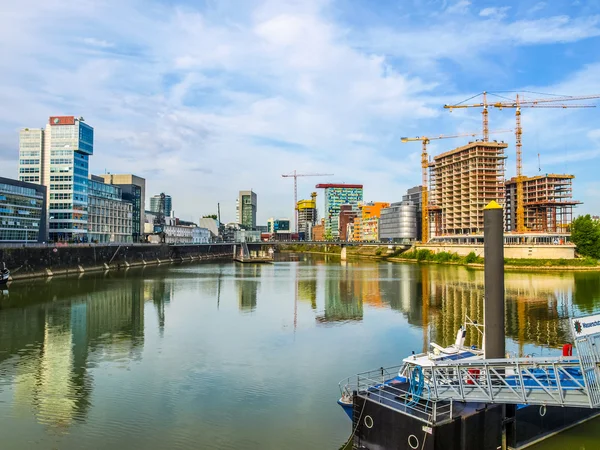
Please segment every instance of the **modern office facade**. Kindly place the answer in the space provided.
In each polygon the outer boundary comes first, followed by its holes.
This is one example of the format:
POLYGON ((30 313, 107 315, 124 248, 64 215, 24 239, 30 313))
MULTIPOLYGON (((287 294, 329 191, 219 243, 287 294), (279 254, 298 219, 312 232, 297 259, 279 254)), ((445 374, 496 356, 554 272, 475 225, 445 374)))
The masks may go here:
POLYGON ((393 242, 407 244, 414 243, 418 238, 418 231, 419 227, 417 226, 418 212, 417 205, 409 201, 404 201, 391 204, 388 208, 382 209, 379 221, 379 237, 382 242, 393 242))
POLYGON ((416 240, 422 241, 422 206, 423 186, 419 185, 408 189, 406 194, 402 198, 402 203, 409 203, 413 204, 416 208, 416 221, 417 233, 416 240))
POLYGON ((89 156, 93 155, 93 128, 85 123, 83 119, 72 116, 51 116, 45 129, 33 129, 25 128, 20 131, 19 148, 19 180, 36 183, 46 186, 46 201, 49 218, 49 239, 55 241, 67 241, 84 242, 88 241, 88 202, 87 193, 89 169, 89 156))
POLYGON ((88 237, 90 242, 105 243, 130 243, 133 241, 132 234, 132 212, 133 206, 131 202, 123 200, 121 190, 118 186, 104 183, 102 177, 92 175, 89 180, 88 187, 88 198, 89 202, 88 211, 88 237))
MULTIPOLYGON (((150 197, 150 211, 158 213, 160 209, 161 198, 160 194, 150 197)), ((165 195, 164 215, 166 217, 171 217, 172 213, 172 199, 170 195, 165 195)))
POLYGON ((357 184, 319 184, 315 187, 325 189, 325 206, 324 210, 325 228, 325 238, 335 240, 339 239, 339 214, 341 209, 341 205, 347 204, 354 205, 358 205, 363 199, 363 185, 357 184))
POLYGON ((123 200, 132 202, 132 236, 133 242, 143 242, 144 238, 145 208, 145 179, 141 177, 131 174, 103 174, 102 177, 105 183, 112 184, 121 188, 123 200))
POLYGON ((246 191, 239 191, 238 199, 236 201, 236 222, 246 229, 250 230, 254 230, 256 227, 257 197, 257 195, 251 189, 246 191))
POLYGON ((43 242, 47 240, 46 209, 46 187, 38 184, 21 181, 0 177, 0 242, 11 242, 18 243, 43 242))

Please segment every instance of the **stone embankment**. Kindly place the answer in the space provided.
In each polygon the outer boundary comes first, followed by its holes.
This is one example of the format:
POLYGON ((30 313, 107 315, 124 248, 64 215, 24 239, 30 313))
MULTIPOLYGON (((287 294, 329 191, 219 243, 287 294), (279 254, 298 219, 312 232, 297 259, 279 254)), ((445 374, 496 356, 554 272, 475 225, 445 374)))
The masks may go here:
POLYGON ((0 267, 3 262, 11 272, 12 279, 17 279, 52 276, 56 275, 94 271, 121 270, 129 267, 162 264, 184 261, 212 261, 221 259, 232 260, 233 246, 224 244, 212 245, 203 244, 195 245, 180 245, 174 246, 159 244, 92 245, 44 246, 0 247, 0 267))

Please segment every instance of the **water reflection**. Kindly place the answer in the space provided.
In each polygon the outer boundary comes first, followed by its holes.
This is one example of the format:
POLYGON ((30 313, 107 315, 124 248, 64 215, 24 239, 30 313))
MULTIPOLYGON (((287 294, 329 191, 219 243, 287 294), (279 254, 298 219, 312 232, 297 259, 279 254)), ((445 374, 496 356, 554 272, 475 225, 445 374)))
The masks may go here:
POLYGON ((327 277, 324 282, 324 292, 325 302, 323 314, 317 316, 316 320, 321 323, 356 321, 361 321, 363 318, 363 299, 361 291, 353 291, 356 285, 355 278, 360 277, 360 271, 351 269, 356 265, 348 263, 349 264, 343 264, 335 270, 328 271, 327 277))
MULTIPOLYGON (((461 267, 363 262, 340 263, 337 258, 302 257, 272 265, 211 264, 181 265, 133 271, 127 273, 16 283, 0 299, 0 404, 2 448, 28 448, 28 441, 42 442, 44 448, 77 449, 84 441, 91 448, 125 448, 138 445, 148 449, 177 448, 334 448, 332 444, 348 437, 348 424, 335 403, 337 381, 344 376, 388 362, 393 364, 413 349, 426 348, 431 339, 443 345, 451 344, 466 314, 476 320, 483 320, 483 272, 461 267), (297 416, 306 420, 306 427, 297 427, 297 416), (234 379, 235 389, 222 381, 234 379), (301 402, 293 392, 303 392, 301 402), (348 358, 349 342, 354 350, 348 358)), ((506 323, 510 349, 519 352, 540 351, 539 346, 558 347, 569 338, 568 317, 600 311, 600 279, 596 273, 551 273, 506 273, 506 323)), ((481 345, 479 334, 471 333, 467 342, 481 345)))
MULTIPOLYGON (((484 271, 455 267, 424 265, 407 265, 347 262, 329 270, 324 281, 324 305, 322 313, 317 316, 317 321, 323 323, 363 320, 363 307, 378 308, 387 307, 402 313, 409 324, 423 329, 423 351, 432 340, 446 346, 453 343, 458 329, 464 322, 466 316, 483 324, 484 271)), ((505 278, 506 300, 506 335, 518 344, 517 354, 524 355, 526 344, 551 348, 557 348, 570 341, 569 318, 598 311, 600 300, 600 278, 597 273, 575 272, 561 272, 521 273, 507 272, 505 278)), ((316 300, 316 281, 308 287, 307 281, 297 277, 298 296, 302 292, 311 292, 312 298, 316 300)), ((470 327, 467 332, 466 344, 483 346, 482 337, 478 331, 470 327)))
POLYGON ((14 385, 13 414, 20 417, 33 413, 38 422, 58 430, 66 429, 74 422, 84 421, 91 406, 91 395, 94 384, 90 369, 106 362, 126 362, 139 360, 144 343, 144 299, 153 300, 159 315, 159 323, 164 327, 164 304, 170 300, 165 284, 137 279, 124 284, 119 280, 98 277, 73 279, 68 282, 36 282, 11 286, 10 300, 2 302, 0 314, 0 387, 14 385))
POLYGON ((240 311, 248 313, 252 312, 256 309, 257 305, 258 292, 260 281, 262 265, 260 264, 235 264, 236 287, 238 292, 239 306, 240 311))

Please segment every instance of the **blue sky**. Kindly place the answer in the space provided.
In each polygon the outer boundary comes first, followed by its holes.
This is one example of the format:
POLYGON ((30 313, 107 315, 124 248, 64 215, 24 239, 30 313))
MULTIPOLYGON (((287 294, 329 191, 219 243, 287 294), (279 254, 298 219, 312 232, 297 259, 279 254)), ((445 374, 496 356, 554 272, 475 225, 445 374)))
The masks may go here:
MULTIPOLYGON (((400 144, 400 136, 470 132, 482 129, 479 109, 448 112, 441 106, 463 100, 481 91, 528 91, 552 94, 579 95, 600 93, 600 1, 592 1, 334 0, 181 0, 23 0, 0 5, 0 155, 3 159, 2 176, 17 177, 18 128, 44 126, 49 115, 65 114, 83 116, 95 129, 95 153, 90 162, 92 172, 133 172, 147 179, 147 195, 165 191, 173 196, 173 208, 178 216, 189 221, 214 212, 219 201, 223 220, 234 220, 237 190, 252 188, 258 195, 258 219, 263 224, 269 216, 290 217, 293 213, 293 182, 280 176, 291 171, 333 173, 333 177, 299 179, 299 196, 306 199, 317 182, 363 182, 366 200, 398 201, 406 189, 420 183, 420 144, 400 144)), ((538 152, 543 173, 575 173, 574 196, 585 203, 577 211, 600 214, 600 108, 588 109, 529 109, 523 111, 523 143, 525 174, 538 174, 538 152)), ((514 128, 514 110, 490 111, 490 129, 514 128)), ((508 142, 507 178, 515 174, 514 135, 492 136, 508 142)), ((429 150, 434 155, 467 142, 466 138, 433 142, 429 150)))

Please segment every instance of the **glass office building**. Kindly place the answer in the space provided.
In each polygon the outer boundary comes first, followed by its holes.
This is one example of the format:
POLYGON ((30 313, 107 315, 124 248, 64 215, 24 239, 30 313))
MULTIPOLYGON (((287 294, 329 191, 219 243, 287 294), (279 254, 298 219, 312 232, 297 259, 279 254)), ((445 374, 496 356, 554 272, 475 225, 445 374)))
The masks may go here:
POLYGON ((72 116, 51 116, 45 129, 21 129, 20 139, 19 180, 43 184, 47 189, 47 205, 49 217, 49 240, 56 241, 88 242, 88 193, 89 158, 93 153, 93 143, 94 133, 93 128, 85 123, 83 119, 72 116))
POLYGON ((40 185, 6 178, 0 177, 0 242, 27 243, 47 241, 46 212, 46 188, 40 185))
MULTIPOLYGON (((155 195, 150 198, 150 211, 157 213, 159 212, 161 199, 161 194, 155 195)), ((164 216, 166 217, 170 217, 172 213, 172 199, 170 195, 165 195, 164 216)))
POLYGON ((248 191, 239 191, 239 195, 236 204, 236 221, 244 228, 248 230, 256 230, 257 197, 257 195, 251 190, 248 191))
POLYGON ((316 188, 323 188, 325 191, 325 206, 324 210, 325 228, 325 239, 330 240, 339 240, 339 217, 342 205, 357 205, 363 201, 363 185, 357 184, 318 184, 316 188))

